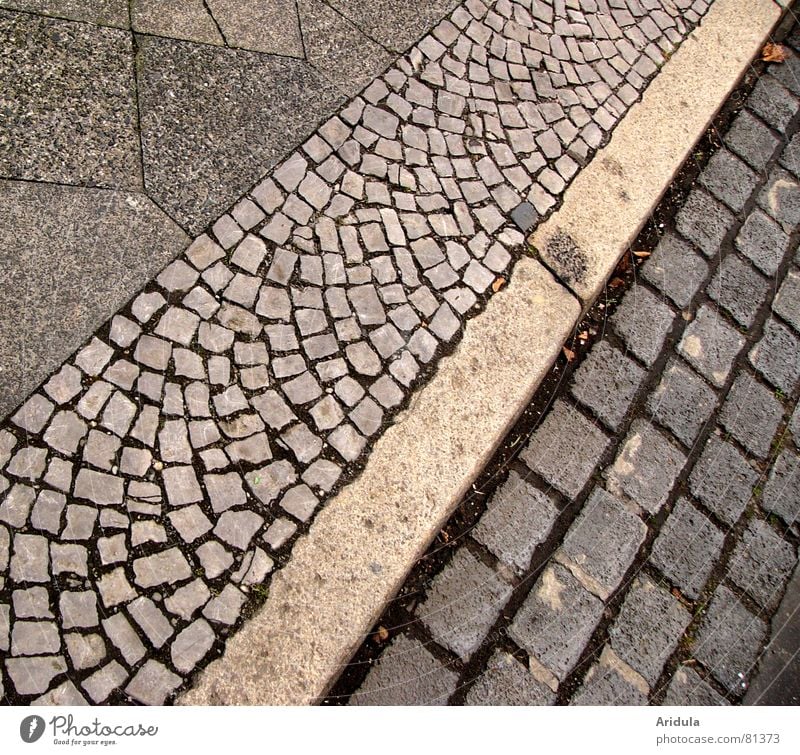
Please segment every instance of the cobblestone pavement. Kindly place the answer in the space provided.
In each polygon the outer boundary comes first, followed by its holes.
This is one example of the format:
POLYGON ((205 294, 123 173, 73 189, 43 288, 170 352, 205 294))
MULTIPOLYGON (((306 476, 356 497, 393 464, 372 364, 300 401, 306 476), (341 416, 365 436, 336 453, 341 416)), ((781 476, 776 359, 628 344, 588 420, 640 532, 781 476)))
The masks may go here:
MULTIPOLYGON (((798 108, 800 65, 797 58, 770 68, 759 81, 664 236, 614 313, 606 330, 520 452, 480 519, 422 594, 413 594, 407 625, 393 638, 350 700, 351 704, 675 704, 726 705, 741 702, 769 636, 769 621, 797 564, 800 504, 800 409, 796 409, 800 371, 800 281, 797 228, 800 215, 798 108)), ((800 34, 790 40, 798 50, 800 34)))
POLYGON ((444 352, 460 337, 464 322, 507 277, 526 228, 553 206, 562 190, 708 7, 706 0, 545 2, 467 1, 353 100, 188 248, 15 411, 0 433, 0 638, 3 694, 13 702, 164 702, 202 665, 220 652, 225 638, 265 593, 270 573, 288 558, 296 532, 310 521, 321 502, 358 470, 371 443, 444 352))

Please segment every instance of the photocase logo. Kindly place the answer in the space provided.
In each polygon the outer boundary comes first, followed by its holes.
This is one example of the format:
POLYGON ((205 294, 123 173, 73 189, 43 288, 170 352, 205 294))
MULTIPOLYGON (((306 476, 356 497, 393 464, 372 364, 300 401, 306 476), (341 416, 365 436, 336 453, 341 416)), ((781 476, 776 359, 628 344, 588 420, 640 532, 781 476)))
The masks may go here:
POLYGON ((31 715, 24 718, 20 725, 20 736, 23 741, 27 743, 32 743, 37 741, 43 735, 45 728, 45 722, 43 718, 37 715, 31 715))

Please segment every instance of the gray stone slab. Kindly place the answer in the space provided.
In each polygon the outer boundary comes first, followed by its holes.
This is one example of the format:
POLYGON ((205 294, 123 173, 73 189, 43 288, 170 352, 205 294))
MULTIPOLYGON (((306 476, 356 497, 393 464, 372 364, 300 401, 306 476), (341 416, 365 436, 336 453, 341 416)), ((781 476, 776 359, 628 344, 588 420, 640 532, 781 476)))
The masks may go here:
POLYGON ((783 450, 773 466, 763 492, 762 501, 762 507, 767 511, 780 517, 788 525, 795 525, 800 514, 800 458, 790 450, 783 450))
POLYGON ((688 706, 722 706, 731 704, 723 697, 704 679, 691 667, 686 666, 678 668, 671 680, 663 701, 663 705, 688 706))
POLYGON ((402 3, 398 3, 391 0, 330 0, 330 4, 363 31, 389 50, 396 52, 404 52, 432 27, 440 19, 458 5, 458 0, 408 0, 402 3))
POLYGON ((247 4, 234 0, 207 0, 207 5, 229 46, 262 52, 303 58, 303 45, 296 4, 293 0, 248 0, 247 4))
POLYGON ((665 339, 672 326, 675 314, 672 309, 665 303, 643 286, 637 284, 627 292, 622 302, 612 317, 615 328, 630 351, 647 365, 651 366, 660 353, 665 339))
POLYGON ((305 61, 145 36, 138 38, 139 95, 145 180, 151 196, 193 234, 199 232, 309 134, 314 125, 340 102, 343 96, 305 61))
POLYGON ((788 396, 793 393, 800 374, 800 340, 792 330, 771 317, 765 324, 762 338, 751 350, 749 354, 750 362, 767 381, 788 396))
POLYGON ((707 288, 708 295, 724 308, 743 326, 747 327, 751 325, 759 309, 769 294, 771 284, 746 261, 738 255, 732 254, 725 257, 707 288))
POLYGON ((4 416, 50 372, 55 370, 111 313, 120 307, 188 243, 188 237, 145 196, 122 192, 0 180, 0 204, 4 209, 4 221, 0 226, 0 413, 4 416), (22 295, 26 306, 18 306, 22 295))
POLYGON ((562 401, 558 401, 537 429, 528 445, 521 451, 520 458, 549 483, 568 496, 575 498, 590 478, 609 444, 609 440, 602 430, 583 416, 578 410, 562 401))
POLYGON ((684 308, 688 306, 708 273, 708 265, 690 246, 676 236, 669 234, 661 240, 650 258, 644 266, 642 272, 644 278, 670 298, 677 306, 684 308))
POLYGON ((675 649, 692 617, 689 611, 666 589, 658 585, 644 574, 635 580, 615 621, 609 630, 611 645, 617 655, 645 678, 652 688, 662 673, 664 665, 675 649))
POLYGON ((770 453, 771 444, 783 415, 783 407, 773 393, 745 372, 737 377, 720 412, 720 424, 751 453, 757 457, 764 458, 770 453))
POLYGON ((209 13, 204 0, 130 0, 130 16, 131 26, 134 31, 221 46, 225 43, 215 20, 209 13))
POLYGON ((666 365, 660 382, 648 398, 647 408, 657 422, 666 427, 685 445, 691 446, 701 429, 707 421, 717 404, 717 396, 705 381, 680 360, 674 359, 666 365))
POLYGON ((438 642, 465 660, 469 658, 486 636, 511 594, 511 587, 487 566, 480 561, 463 546, 456 553, 452 560, 433 581, 424 600, 416 610, 416 614, 438 642))
POLYGON ((586 587, 603 599, 607 599, 620 584, 645 538, 647 529, 642 520, 624 506, 621 501, 601 488, 595 488, 575 521, 565 536, 557 557, 579 571, 586 587))
POLYGON ((595 345, 587 358, 578 370, 572 382, 571 392, 575 398, 588 407, 612 430, 619 429, 645 375, 645 371, 631 359, 605 341, 601 341, 595 345))
POLYGON ((363 684, 350 698, 350 705, 444 705, 456 689, 458 674, 435 658, 419 641, 400 634, 384 651, 377 665, 371 670, 363 684))
POLYGON ((562 680, 574 666, 592 634, 603 612, 603 603, 581 586, 568 570, 557 564, 550 564, 542 574, 533 590, 523 604, 509 628, 508 634, 540 663, 562 680))
POLYGON ((142 185, 136 118, 136 103, 132 64, 133 49, 130 35, 124 31, 32 15, 0 11, 0 79, 4 81, 4 127, 0 135, 0 176, 77 185, 101 186, 122 189, 139 189, 142 185))
POLYGON ((504 706, 515 705, 552 705, 555 701, 555 693, 545 685, 537 680, 523 664, 507 653, 497 650, 490 658, 485 669, 475 681, 466 698, 466 704, 479 706, 498 705, 504 706))
POLYGON ((585 705, 598 706, 619 705, 642 706, 647 705, 647 695, 631 683, 614 663, 607 663, 601 656, 601 660, 594 664, 587 673, 583 683, 571 701, 570 705, 585 705))
POLYGON ((27 11, 44 15, 124 29, 129 27, 128 0, 0 0, 0 7, 27 11))
POLYGON ((687 327, 676 350, 716 387, 722 387, 727 381, 734 360, 745 343, 745 338, 708 305, 702 305, 693 320, 687 327))
POLYGON ((690 599, 697 599, 720 555, 724 536, 710 521, 685 499, 681 498, 676 504, 654 543, 651 555, 651 562, 690 599))
POLYGON ((701 661, 715 678, 733 695, 741 697, 746 691, 752 671, 760 655, 761 649, 767 638, 767 627, 764 621, 750 613, 727 587, 721 585, 714 594, 700 627, 692 650, 694 657, 701 661))
POLYGON ((489 503, 486 511, 472 532, 473 537, 485 546, 502 561, 520 573, 524 572, 528 567, 536 547, 546 539, 560 513, 552 499, 525 481, 517 472, 512 470, 507 480, 496 492, 489 503))
POLYGON ((646 420, 635 420, 621 450, 611 467, 605 472, 608 488, 613 494, 625 495, 650 514, 656 514, 666 502, 678 476, 686 461, 686 456, 646 420))
POLYGON ((686 239, 692 242, 707 256, 711 257, 718 254, 723 240, 734 224, 735 220, 734 216, 728 209, 709 194, 699 188, 693 190, 679 211, 676 217, 676 228, 686 239))

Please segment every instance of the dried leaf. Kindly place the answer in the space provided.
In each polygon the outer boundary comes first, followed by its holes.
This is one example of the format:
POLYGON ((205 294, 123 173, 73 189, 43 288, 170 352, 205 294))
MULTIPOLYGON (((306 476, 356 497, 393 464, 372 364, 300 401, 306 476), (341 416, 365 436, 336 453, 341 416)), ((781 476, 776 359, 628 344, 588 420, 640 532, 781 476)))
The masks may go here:
POLYGON ((492 285, 492 289, 494 293, 498 292, 506 283, 506 279, 502 276, 498 276, 494 281, 492 285))
POLYGON ((373 636, 374 641, 377 643, 382 643, 386 642, 389 638, 389 631, 383 626, 379 626, 373 636))
POLYGON ((588 339, 589 335, 588 331, 584 330, 578 335, 579 339, 584 341, 588 339))
POLYGON ((613 277, 609 284, 610 288, 618 288, 625 285, 625 281, 619 277, 613 277))
POLYGON ((651 252, 647 251, 637 251, 633 252, 634 256, 640 259, 645 259, 651 256, 651 252))
POLYGON ((575 352, 565 346, 562 350, 566 358, 569 363, 573 362, 575 360, 576 356, 575 352))
POLYGON ((766 62, 779 63, 783 62, 788 58, 789 54, 787 48, 779 44, 773 43, 767 43, 762 50, 761 60, 766 62))

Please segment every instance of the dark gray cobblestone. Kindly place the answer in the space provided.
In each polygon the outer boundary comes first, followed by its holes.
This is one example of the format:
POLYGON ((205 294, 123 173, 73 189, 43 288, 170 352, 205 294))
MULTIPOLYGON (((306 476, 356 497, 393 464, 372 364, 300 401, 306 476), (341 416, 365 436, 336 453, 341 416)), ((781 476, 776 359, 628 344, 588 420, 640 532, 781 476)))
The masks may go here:
MULTIPOLYGON (((304 526, 327 496, 351 477, 373 441, 490 295, 497 278, 507 278, 524 239, 510 213, 522 203, 545 215, 670 54, 698 22, 710 3, 698 0, 689 17, 671 1, 616 3, 599 16, 550 1, 506 1, 463 3, 215 222, 25 402, 4 426, 0 454, 3 569, 0 604, 18 589, 45 588, 60 638, 74 621, 95 621, 91 612, 75 612, 55 598, 77 590, 96 595, 104 613, 95 635, 125 663, 84 652, 80 670, 70 655, 23 656, 21 638, 5 661, 4 694, 17 703, 59 690, 68 678, 84 700, 162 704, 241 621, 252 588, 290 555, 292 527, 304 526)), ((525 458, 564 494, 585 485, 606 445, 606 436, 572 408, 576 428, 571 466, 547 444, 531 443, 525 458)), ((424 698, 446 697, 452 689, 446 673, 424 698)), ((522 568, 530 542, 508 558, 522 568)), ((621 418, 619 405, 605 417, 615 427, 621 418)), ((607 385, 609 406, 615 399, 613 378, 607 385)), ((21 620, 10 610, 11 634, 21 620)))

